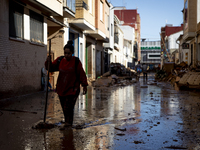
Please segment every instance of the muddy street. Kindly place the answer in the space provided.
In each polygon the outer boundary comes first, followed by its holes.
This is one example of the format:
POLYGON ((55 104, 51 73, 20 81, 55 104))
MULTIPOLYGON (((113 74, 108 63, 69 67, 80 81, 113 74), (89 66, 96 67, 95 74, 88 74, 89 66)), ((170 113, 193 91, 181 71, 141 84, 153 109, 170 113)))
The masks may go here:
POLYGON ((88 87, 88 92, 86 96, 80 95, 75 107, 74 122, 73 128, 69 128, 64 130, 60 130, 61 122, 64 118, 61 109, 58 96, 55 92, 50 92, 49 97, 47 113, 47 121, 56 125, 56 127, 46 130, 32 129, 32 126, 38 121, 43 119, 45 100, 45 93, 43 92, 17 97, 14 99, 7 99, 0 102, 0 125, 1 129, 0 140, 0 150, 37 150, 41 149, 48 150, 56 150, 63 149, 76 150, 111 149, 115 150, 136 149, 148 150, 171 149, 200 149, 200 95, 198 91, 194 90, 178 90, 168 83, 164 82, 154 82, 154 74, 148 75, 148 80, 144 80, 141 76, 139 82, 127 86, 111 87, 102 87, 96 88, 92 87, 88 87))

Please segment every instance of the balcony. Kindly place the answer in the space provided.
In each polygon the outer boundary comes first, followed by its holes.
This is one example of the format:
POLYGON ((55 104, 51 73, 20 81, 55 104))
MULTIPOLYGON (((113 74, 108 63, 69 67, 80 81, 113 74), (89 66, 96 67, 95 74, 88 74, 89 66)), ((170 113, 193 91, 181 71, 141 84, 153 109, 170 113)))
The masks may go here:
POLYGON ((69 24, 72 24, 82 30, 93 30, 94 32, 95 28, 95 27, 89 23, 89 22, 84 19, 80 18, 81 19, 70 19, 68 20, 69 24))
POLYGON ((117 34, 115 34, 114 37, 114 43, 119 44, 119 38, 117 34))
POLYGON ((36 8, 44 14, 44 15, 49 16, 62 16, 63 12, 63 4, 58 1, 54 1, 51 3, 47 2, 49 1, 33 0, 21 0, 22 3, 27 4, 35 8, 36 8), (52 9, 52 5, 54 6, 52 9))
POLYGON ((98 29, 94 30, 96 31, 85 31, 86 34, 90 34, 90 36, 98 40, 100 40, 106 43, 110 42, 109 41, 109 38, 107 37, 106 36, 103 32, 98 29))
POLYGON ((80 8, 79 7, 83 8, 87 10, 89 10, 89 6, 83 1, 81 2, 77 2, 76 4, 76 8, 80 8))
POLYGON ((84 1, 80 0, 76 0, 76 5, 75 3, 76 9, 76 11, 75 18, 70 18, 68 21, 68 23, 78 28, 83 31, 86 30, 90 30, 95 31, 95 21, 94 17, 90 14, 88 10, 88 6, 84 1))
POLYGON ((75 7, 76 0, 64 0, 63 3, 63 7, 64 5, 63 10, 63 16, 67 18, 75 18, 76 6, 75 7))
POLYGON ((193 40, 191 39, 195 38, 196 33, 194 32, 186 32, 185 34, 184 32, 183 39, 183 40, 187 42, 188 41, 193 40))

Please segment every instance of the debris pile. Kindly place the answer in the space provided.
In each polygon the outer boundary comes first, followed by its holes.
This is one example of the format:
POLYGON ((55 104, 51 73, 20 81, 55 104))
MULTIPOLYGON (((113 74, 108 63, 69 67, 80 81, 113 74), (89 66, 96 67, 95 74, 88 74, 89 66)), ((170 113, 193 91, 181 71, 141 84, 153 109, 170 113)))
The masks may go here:
POLYGON ((179 80, 178 85, 179 86, 185 86, 189 88, 193 88, 198 89, 200 88, 200 72, 194 72, 188 71, 190 72, 185 73, 181 79, 179 80))
POLYGON ((110 70, 111 74, 114 74, 118 76, 129 76, 127 75, 132 76, 136 73, 136 71, 129 68, 127 68, 123 65, 119 63, 111 63, 110 66, 110 70))
POLYGON ((111 63, 109 71, 105 73, 101 76, 96 79, 97 80, 89 79, 88 80, 89 84, 95 87, 102 87, 119 86, 124 86, 132 84, 137 82, 137 75, 136 71, 129 68, 127 68, 123 65, 119 63, 111 63))
POLYGON ((166 67, 165 64, 163 70, 159 70, 155 75, 155 79, 159 81, 166 81, 171 82, 172 86, 173 85, 177 84, 178 87, 198 88, 200 88, 200 72, 196 72, 199 70, 195 70, 195 69, 188 66, 185 62, 181 62, 180 64, 176 65, 174 63, 174 66, 170 68, 165 68, 166 67), (170 69, 171 71, 172 72, 167 71, 170 69))

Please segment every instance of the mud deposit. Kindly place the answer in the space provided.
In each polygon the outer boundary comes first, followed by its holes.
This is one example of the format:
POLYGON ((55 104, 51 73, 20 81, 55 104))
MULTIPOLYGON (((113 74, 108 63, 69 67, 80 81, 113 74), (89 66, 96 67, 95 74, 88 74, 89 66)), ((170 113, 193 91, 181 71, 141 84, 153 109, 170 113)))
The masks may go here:
POLYGON ((171 84, 164 82, 154 82, 153 75, 148 77, 148 81, 140 78, 139 82, 127 86, 115 87, 102 87, 100 88, 88 87, 88 92, 86 96, 80 95, 75 107, 74 123, 72 127, 61 130, 63 115, 57 94, 53 92, 49 92, 49 97, 47 113, 47 121, 55 126, 47 130, 38 130, 32 129, 32 126, 40 120, 42 120, 45 101, 45 93, 38 93, 19 97, 14 100, 9 100, 8 105, 3 105, 0 109, 0 124, 1 128, 0 141, 0 150, 11 150, 15 149, 20 150, 34 150, 38 149, 53 150, 67 149, 72 150, 92 150, 96 149, 123 150, 128 149, 151 150, 174 149, 186 149, 190 150, 195 149, 200 149, 200 92, 195 90, 176 90, 171 84), (2 109, 11 110, 21 110, 19 111, 5 111, 2 109), (23 111, 36 112, 38 113, 26 113, 23 111))

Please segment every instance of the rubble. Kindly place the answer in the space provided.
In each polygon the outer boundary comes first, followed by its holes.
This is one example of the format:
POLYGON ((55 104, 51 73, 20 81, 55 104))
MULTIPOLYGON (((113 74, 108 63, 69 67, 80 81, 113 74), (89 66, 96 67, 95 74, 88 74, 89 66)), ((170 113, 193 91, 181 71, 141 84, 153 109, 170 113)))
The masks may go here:
POLYGON ((199 89, 200 87, 200 72, 186 72, 188 73, 184 74, 182 78, 181 77, 178 83, 179 86, 186 86, 190 88, 195 88, 199 89))
POLYGON ((164 69, 163 70, 159 70, 155 75, 155 79, 159 81, 167 81, 171 83, 171 84, 175 86, 175 84, 179 87, 185 87, 199 89, 200 87, 200 72, 196 72, 200 70, 193 68, 189 67, 185 62, 181 62, 180 64, 176 65, 173 66, 173 68, 169 68, 169 64, 167 67, 164 65, 164 69), (169 69, 171 69, 171 72, 169 72, 169 69))
POLYGON ((110 67, 110 71, 107 72, 103 74, 103 75, 99 77, 95 80, 90 79, 88 80, 89 84, 95 87, 102 87, 119 86, 124 86, 132 84, 137 82, 137 73, 136 71, 129 68, 125 68, 125 66, 119 63, 111 63, 110 67))
POLYGON ((100 87, 105 86, 103 87, 118 86, 123 86, 130 85, 137 82, 136 78, 134 77, 129 76, 119 77, 115 75, 112 75, 108 77, 103 77, 103 76, 99 78, 95 79, 97 80, 93 82, 92 86, 96 87, 100 87))

